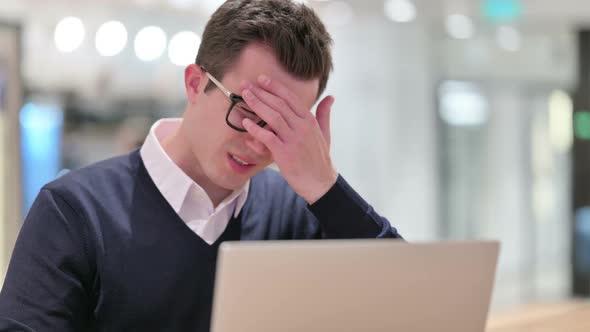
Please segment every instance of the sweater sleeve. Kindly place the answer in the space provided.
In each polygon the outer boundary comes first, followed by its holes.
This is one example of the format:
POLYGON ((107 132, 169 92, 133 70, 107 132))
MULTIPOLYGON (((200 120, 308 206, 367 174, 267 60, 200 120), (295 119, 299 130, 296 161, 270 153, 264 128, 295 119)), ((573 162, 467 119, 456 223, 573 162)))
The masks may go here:
POLYGON ((89 257, 88 234, 84 221, 68 203, 55 193, 44 188, 36 199, 23 224, 14 249, 0 297, 0 331, 13 331, 16 326, 25 327, 37 331, 79 331, 84 330, 92 313, 91 304, 91 293, 93 274, 89 257))
POLYGON ((388 220, 376 213, 370 205, 339 175, 336 182, 328 192, 316 202, 312 205, 308 205, 308 208, 318 220, 322 229, 322 238, 402 238, 395 228, 391 226, 388 220))

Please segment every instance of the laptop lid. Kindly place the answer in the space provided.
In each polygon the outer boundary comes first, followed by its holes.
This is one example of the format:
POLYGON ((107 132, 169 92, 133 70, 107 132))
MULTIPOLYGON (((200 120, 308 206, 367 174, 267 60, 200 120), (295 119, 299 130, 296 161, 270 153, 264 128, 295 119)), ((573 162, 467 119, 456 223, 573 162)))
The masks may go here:
POLYGON ((499 247, 498 242, 488 241, 421 243, 408 243, 392 240, 314 240, 300 241, 227 242, 221 245, 218 259, 211 332, 262 332, 301 331, 306 332, 351 331, 437 331, 470 332, 484 331, 490 302, 499 247))

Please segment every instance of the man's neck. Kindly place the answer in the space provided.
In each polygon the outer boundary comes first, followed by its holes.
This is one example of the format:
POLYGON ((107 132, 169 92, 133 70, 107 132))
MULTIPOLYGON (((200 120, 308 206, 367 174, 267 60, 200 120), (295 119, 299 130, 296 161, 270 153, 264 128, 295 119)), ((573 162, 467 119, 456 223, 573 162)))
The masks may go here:
POLYGON ((216 207, 226 198, 232 193, 232 191, 218 186, 209 179, 203 171, 201 166, 195 157, 192 151, 186 149, 188 145, 185 141, 178 128, 174 133, 164 139, 160 144, 166 153, 178 167, 203 189, 209 197, 212 202, 214 207, 216 207))

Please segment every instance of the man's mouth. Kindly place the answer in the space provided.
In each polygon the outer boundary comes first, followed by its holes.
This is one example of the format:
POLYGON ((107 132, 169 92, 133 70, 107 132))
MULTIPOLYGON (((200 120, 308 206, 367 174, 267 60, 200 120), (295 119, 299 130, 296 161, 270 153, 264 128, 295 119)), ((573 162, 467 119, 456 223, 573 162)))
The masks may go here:
POLYGON ((251 163, 237 156, 230 153, 230 157, 239 164, 243 166, 253 166, 256 164, 252 163, 251 163))

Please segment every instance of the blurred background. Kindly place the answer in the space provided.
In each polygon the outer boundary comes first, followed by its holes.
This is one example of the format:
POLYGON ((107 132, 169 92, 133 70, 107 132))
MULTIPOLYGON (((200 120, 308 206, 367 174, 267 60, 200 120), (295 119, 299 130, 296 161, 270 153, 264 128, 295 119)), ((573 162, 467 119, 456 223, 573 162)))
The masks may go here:
MULTIPOLYGON (((590 4, 585 0, 309 0, 304 2, 316 9, 334 38, 335 68, 326 91, 337 98, 332 115, 333 157, 337 168, 358 191, 410 241, 461 239, 500 239, 502 246, 491 310, 506 310, 530 303, 590 296, 590 4)), ((140 147, 151 124, 160 117, 180 117, 185 105, 183 68, 194 61, 206 20, 223 0, 51 0, 2 0, 0 4, 0 273, 3 277, 20 224, 41 186, 56 177, 62 169, 72 169, 140 147)))

